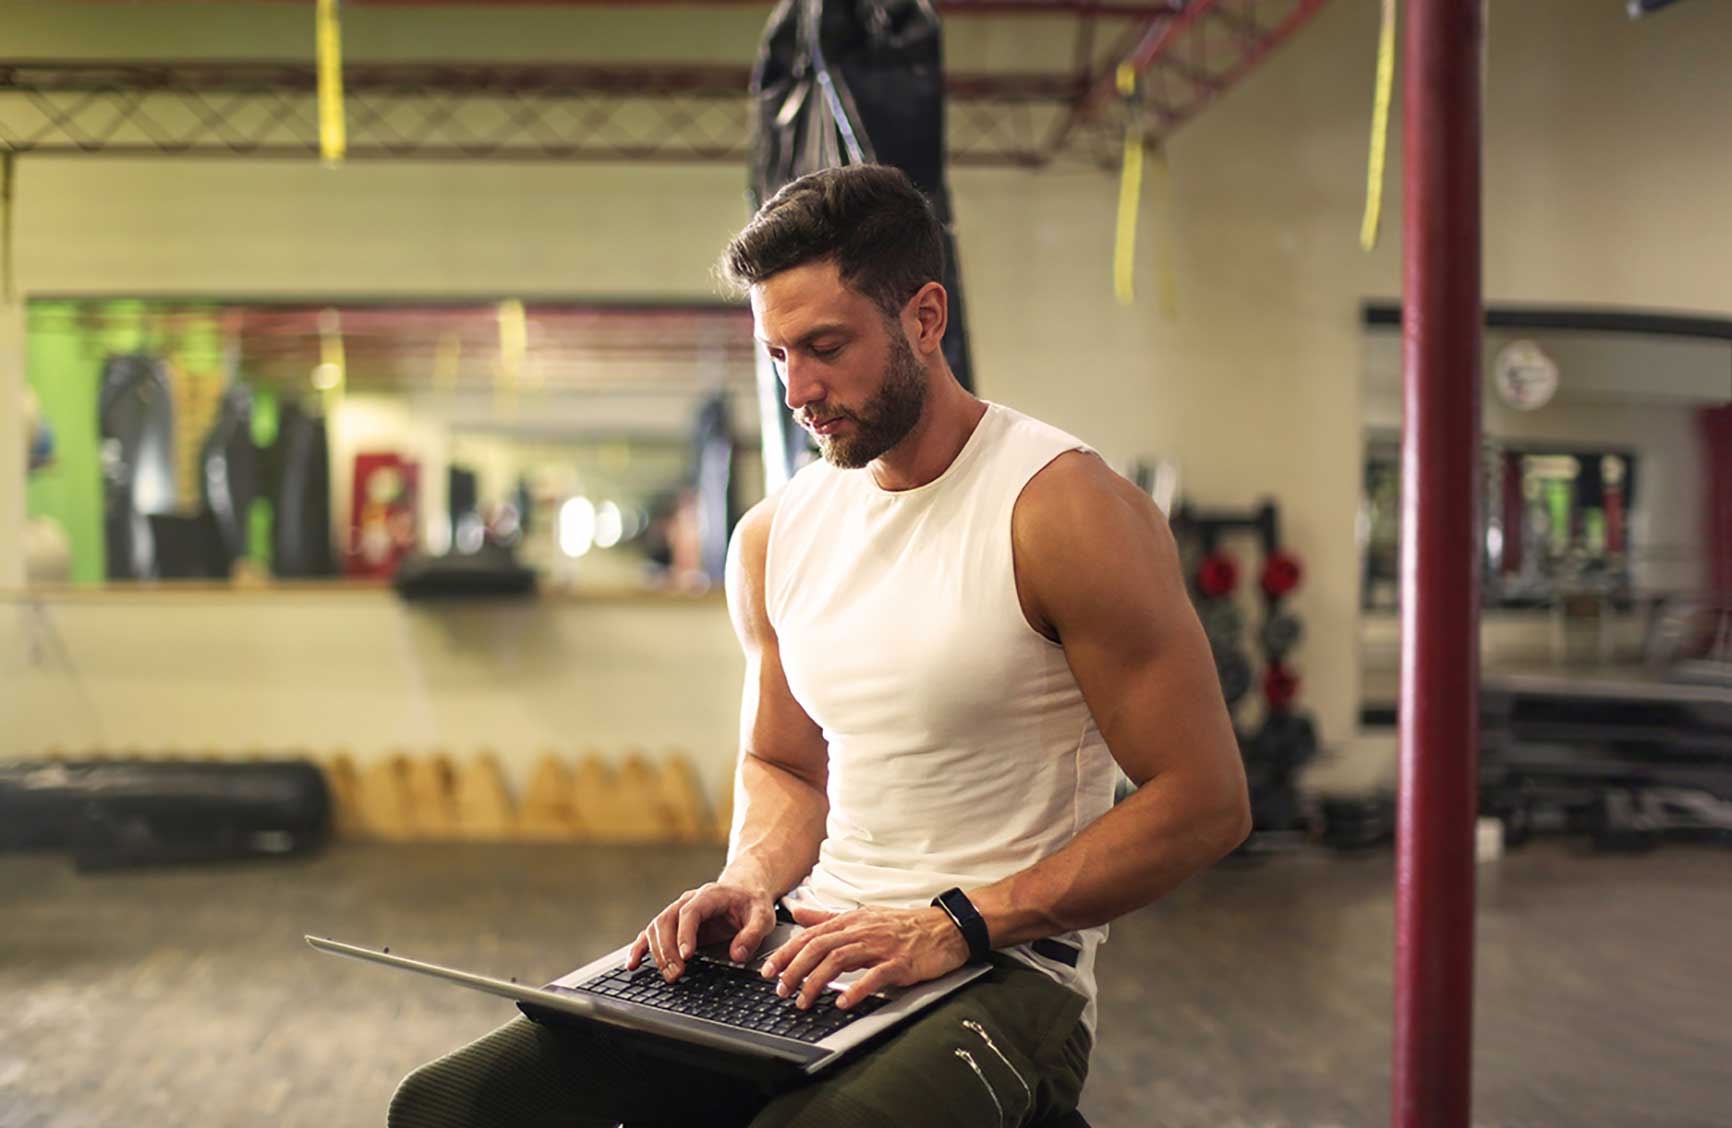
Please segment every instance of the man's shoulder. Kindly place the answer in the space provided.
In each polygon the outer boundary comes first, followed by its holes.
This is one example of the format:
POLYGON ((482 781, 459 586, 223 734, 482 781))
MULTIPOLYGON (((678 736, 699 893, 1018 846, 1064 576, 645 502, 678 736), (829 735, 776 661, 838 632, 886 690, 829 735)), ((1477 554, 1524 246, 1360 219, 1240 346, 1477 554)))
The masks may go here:
POLYGON ((765 569, 771 538, 779 516, 801 508, 802 500, 807 499, 829 479, 829 466, 820 459, 800 468, 789 479, 748 509, 735 525, 730 544, 730 555, 749 568, 761 582, 765 569))
POLYGON ((1098 452, 1087 448, 1073 448, 1058 453, 1030 478, 1019 500, 1039 507, 1069 505, 1111 500, 1153 501, 1143 491, 1108 465, 1098 452))
POLYGON ((1048 543, 1098 539, 1099 532, 1117 527, 1128 518, 1139 525, 1165 526, 1165 519, 1151 497, 1113 469, 1093 450, 1073 449, 1058 454, 1030 479, 1017 501, 1013 514, 1013 536, 1019 549, 1038 550, 1048 543))
POLYGON ((731 540, 732 552, 750 563, 755 563, 760 573, 771 530, 784 492, 779 488, 751 506, 736 522, 731 540))

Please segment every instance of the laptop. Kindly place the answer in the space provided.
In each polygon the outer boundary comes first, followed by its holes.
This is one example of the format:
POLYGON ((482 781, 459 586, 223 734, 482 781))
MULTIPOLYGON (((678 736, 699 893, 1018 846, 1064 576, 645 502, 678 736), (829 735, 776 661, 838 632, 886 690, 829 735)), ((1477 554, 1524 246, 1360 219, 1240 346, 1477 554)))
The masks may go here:
POLYGON ((415 960, 392 953, 309 935, 304 938, 316 949, 432 977, 514 1000, 526 1017, 545 1024, 569 1026, 614 1039, 659 1057, 770 1082, 818 1074, 990 970, 987 964, 969 964, 940 978, 906 988, 889 988, 842 1011, 833 1004, 839 992, 865 972, 849 972, 832 980, 809 1011, 775 994, 775 981, 761 978, 761 961, 802 929, 785 920, 777 924, 752 958, 742 963, 728 958, 728 942, 700 948, 686 964, 685 974, 671 984, 665 981, 648 955, 635 971, 624 970, 629 943, 541 987, 415 960))

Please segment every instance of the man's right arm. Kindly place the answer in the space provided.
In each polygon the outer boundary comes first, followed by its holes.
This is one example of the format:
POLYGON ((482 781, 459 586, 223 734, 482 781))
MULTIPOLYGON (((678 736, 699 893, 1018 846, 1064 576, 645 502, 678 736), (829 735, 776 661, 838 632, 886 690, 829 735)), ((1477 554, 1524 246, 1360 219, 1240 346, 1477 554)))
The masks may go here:
POLYGON ((793 697, 782 669, 777 638, 765 608, 765 565, 770 526, 777 498, 762 500, 740 521, 729 549, 727 590, 730 612, 746 661, 741 714, 740 757, 735 785, 735 807, 727 865, 718 881, 751 889, 774 900, 794 887, 815 865, 827 815, 827 746, 821 730, 793 697))
POLYGON ((730 614, 747 663, 742 698, 740 750, 728 861, 717 881, 686 893, 671 904, 641 933, 626 962, 634 968, 647 950, 670 978, 677 976, 697 945, 733 936, 732 954, 737 961, 749 957, 774 925, 774 902, 808 874, 818 858, 827 812, 827 746, 820 729, 794 698, 783 674, 776 636, 766 611, 765 564, 770 528, 778 498, 771 496, 752 508, 737 525, 728 553, 726 585, 730 614))

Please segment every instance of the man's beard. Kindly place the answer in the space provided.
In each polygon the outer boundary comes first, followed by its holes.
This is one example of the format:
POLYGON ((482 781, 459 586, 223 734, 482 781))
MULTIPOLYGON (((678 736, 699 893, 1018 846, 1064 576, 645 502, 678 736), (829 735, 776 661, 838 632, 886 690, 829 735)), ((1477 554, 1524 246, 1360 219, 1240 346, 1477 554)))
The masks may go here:
POLYGON ((892 325, 890 335, 890 355, 881 389, 857 412, 843 411, 817 417, 824 419, 846 416, 854 425, 844 433, 833 436, 815 435, 819 452, 828 463, 840 469, 859 469, 896 447, 909 433, 921 418, 926 391, 925 370, 897 325, 892 325))

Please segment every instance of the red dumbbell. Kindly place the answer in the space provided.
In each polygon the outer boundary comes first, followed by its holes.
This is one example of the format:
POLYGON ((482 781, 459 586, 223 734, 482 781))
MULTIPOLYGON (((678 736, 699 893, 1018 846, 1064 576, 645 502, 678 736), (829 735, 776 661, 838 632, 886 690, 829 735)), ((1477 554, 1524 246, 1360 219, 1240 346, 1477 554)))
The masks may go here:
POLYGON ((1262 688, 1265 699, 1270 709, 1279 710, 1287 708, 1295 700, 1299 686, 1299 677, 1282 663, 1273 663, 1266 668, 1263 679, 1262 688))
POLYGON ((1199 592, 1206 598, 1219 598, 1230 594, 1238 583, 1238 565, 1232 557, 1224 553, 1214 552, 1205 557, 1199 566, 1196 583, 1199 592))
POLYGON ((1279 551, 1267 556, 1261 576, 1261 588, 1269 598, 1280 598, 1288 594, 1298 586, 1302 573, 1298 560, 1289 553, 1279 551))

